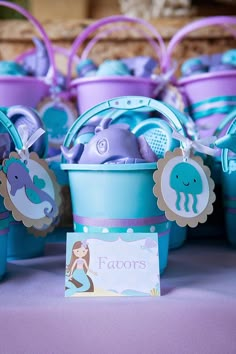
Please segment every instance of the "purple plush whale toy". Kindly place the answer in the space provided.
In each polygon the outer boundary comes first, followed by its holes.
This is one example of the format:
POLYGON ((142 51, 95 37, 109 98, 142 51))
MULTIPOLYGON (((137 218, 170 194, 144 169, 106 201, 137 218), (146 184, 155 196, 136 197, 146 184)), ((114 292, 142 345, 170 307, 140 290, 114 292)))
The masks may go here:
POLYGON ((157 161, 157 157, 149 146, 144 137, 141 136, 137 138, 129 129, 129 125, 125 124, 118 124, 110 125, 112 119, 104 118, 95 129, 95 134, 87 144, 78 144, 69 149, 65 147, 61 147, 62 154, 69 163, 90 164, 101 164, 114 163, 118 164, 127 163, 136 163, 153 162, 157 161))

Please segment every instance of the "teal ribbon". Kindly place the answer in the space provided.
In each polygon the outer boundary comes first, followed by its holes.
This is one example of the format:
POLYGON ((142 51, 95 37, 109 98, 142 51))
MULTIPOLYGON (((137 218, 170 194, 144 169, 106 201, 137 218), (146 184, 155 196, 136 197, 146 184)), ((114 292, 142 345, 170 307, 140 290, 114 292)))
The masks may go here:
POLYGON ((188 112, 194 120, 196 120, 209 116, 216 114, 227 114, 231 112, 236 106, 236 96, 217 96, 219 97, 214 97, 192 104, 185 108, 185 112, 188 112))

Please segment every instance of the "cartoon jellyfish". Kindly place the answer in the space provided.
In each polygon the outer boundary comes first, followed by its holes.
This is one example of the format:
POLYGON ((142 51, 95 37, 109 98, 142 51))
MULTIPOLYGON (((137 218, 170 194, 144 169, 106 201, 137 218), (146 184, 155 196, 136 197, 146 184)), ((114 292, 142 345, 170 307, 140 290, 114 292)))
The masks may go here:
POLYGON ((181 197, 181 191, 184 195, 184 210, 189 213, 189 195, 192 195, 193 203, 191 207, 193 212, 196 214, 198 213, 197 206, 198 201, 197 197, 201 194, 203 190, 203 186, 201 177, 197 169, 192 165, 186 162, 181 162, 174 166, 173 170, 171 171, 170 178, 170 184, 171 188, 175 190, 177 198, 176 201, 176 209, 180 211, 181 209, 180 205, 181 197))

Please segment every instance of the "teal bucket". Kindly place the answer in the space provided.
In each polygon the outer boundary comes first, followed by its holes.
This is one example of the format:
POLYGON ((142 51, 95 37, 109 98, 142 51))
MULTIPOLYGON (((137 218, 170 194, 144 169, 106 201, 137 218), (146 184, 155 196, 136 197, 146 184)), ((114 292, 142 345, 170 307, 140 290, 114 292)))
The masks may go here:
MULTIPOLYGON (((75 164, 61 163, 62 170, 68 171, 69 183, 71 194, 74 226, 74 230, 78 232, 101 232, 105 233, 114 232, 150 232, 157 233, 158 237, 160 266, 160 271, 162 274, 167 266, 169 246, 169 240, 171 224, 166 218, 164 212, 157 207, 157 200, 153 193, 154 182, 153 178, 153 174, 157 167, 157 163, 119 164, 75 164)), ((85 112, 82 116, 78 118, 65 137, 64 146, 69 147, 73 142, 83 124, 93 117, 110 110, 126 110, 141 110, 147 107, 161 113, 176 130, 184 134, 181 122, 186 119, 180 112, 169 106, 160 102, 146 97, 138 96, 124 96, 107 101, 100 104, 85 112)))
POLYGON ((176 222, 173 222, 171 227, 170 234, 169 249, 171 250, 179 248, 185 243, 187 236, 187 227, 181 227, 176 224, 176 222))
MULTIPOLYGON (((231 244, 232 245, 236 247, 236 192, 236 171, 229 173, 223 173, 222 179, 223 185, 223 199, 225 215, 224 214, 225 220, 225 224, 227 236, 228 239, 231 244)), ((235 159, 230 161, 234 161, 236 167, 236 157, 235 159)))
POLYGON ((225 224, 227 237, 232 246, 236 247, 236 232, 235 234, 236 226, 236 157, 230 159, 229 163, 230 173, 223 173, 222 177, 223 195, 223 200, 224 208, 225 216, 224 214, 225 220, 225 224))
MULTIPOLYGON (((225 222, 227 237, 232 246, 236 247, 236 232, 235 234, 236 226, 236 156, 231 153, 229 155, 229 151, 226 147, 222 151, 221 157, 223 173, 222 176, 223 201, 224 202, 225 222)), ((226 133, 229 136, 233 136, 236 132, 236 119, 234 119, 226 133)), ((233 150, 234 148, 234 152, 236 148, 234 145, 233 150)))
POLYGON ((7 242, 9 226, 9 213, 5 208, 3 203, 3 199, 4 198, 0 197, 0 281, 3 276, 4 276, 6 272, 7 260, 7 242))
POLYGON ((21 222, 17 222, 11 219, 9 227, 8 241, 7 250, 7 260, 16 260, 32 258, 43 256, 45 247, 45 237, 36 237, 28 233, 27 229, 21 222))
POLYGON ((154 182, 152 177, 156 167, 156 163, 142 163, 144 164, 122 165, 93 165, 63 164, 62 168, 68 171, 69 177, 69 183, 71 192, 74 226, 74 230, 78 232, 100 232, 104 233, 113 232, 153 232, 158 233, 158 239, 160 259, 160 271, 163 272, 167 265, 169 238, 171 224, 166 218, 163 212, 157 208, 157 202, 152 190, 154 186, 154 182))
MULTIPOLYGON (((3 199, 0 195, 0 279, 3 277, 6 272, 7 256, 8 233, 9 231, 9 213, 6 209, 3 202, 3 199)), ((17 149, 22 149, 22 142, 20 137, 16 129, 13 124, 7 116, 0 110, 0 126, 4 128, 4 133, 5 131, 9 133, 17 149)))

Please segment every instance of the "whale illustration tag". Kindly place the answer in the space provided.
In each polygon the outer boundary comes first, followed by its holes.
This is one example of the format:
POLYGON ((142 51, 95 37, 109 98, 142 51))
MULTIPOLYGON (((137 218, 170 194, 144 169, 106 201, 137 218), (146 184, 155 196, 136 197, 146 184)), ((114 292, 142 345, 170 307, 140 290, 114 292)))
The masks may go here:
POLYGON ((174 152, 169 151, 166 153, 164 158, 158 160, 158 168, 154 173, 153 177, 155 182, 155 185, 153 190, 154 194, 157 198, 158 207, 165 212, 167 219, 171 221, 175 221, 178 225, 183 227, 187 225, 191 227, 196 227, 200 223, 206 222, 207 216, 213 212, 213 207, 212 205, 215 200, 214 186, 214 182, 210 176, 210 169, 206 166, 205 166, 201 157, 190 154, 188 158, 184 160, 182 149, 178 148, 173 151, 174 152))
POLYGON ((52 170, 50 170, 45 160, 39 158, 37 154, 33 152, 28 155, 24 160, 21 155, 16 152, 12 152, 9 156, 9 158, 4 160, 0 172, 0 194, 4 199, 4 204, 7 209, 11 211, 15 220, 20 221, 27 227, 33 227, 37 230, 49 230, 55 224, 58 217, 61 203, 60 188, 56 181, 56 178, 52 170))

